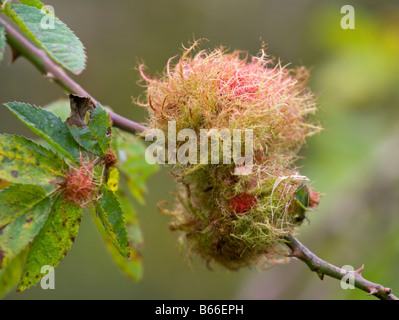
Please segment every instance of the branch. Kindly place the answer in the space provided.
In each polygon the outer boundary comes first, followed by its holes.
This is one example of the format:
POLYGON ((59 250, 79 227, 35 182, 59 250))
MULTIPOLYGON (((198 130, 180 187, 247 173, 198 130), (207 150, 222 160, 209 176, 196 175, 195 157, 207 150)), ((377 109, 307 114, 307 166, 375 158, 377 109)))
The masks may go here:
MULTIPOLYGON (((288 236, 284 238, 287 242, 286 244, 293 253, 289 257, 294 257, 306 263, 310 270, 317 273, 322 281, 325 275, 341 280, 351 272, 337 267, 319 258, 293 236, 288 236)), ((363 269, 363 266, 354 272, 354 286, 368 293, 368 295, 372 295, 382 300, 399 300, 396 296, 392 294, 392 290, 381 285, 369 281, 363 278, 361 274, 363 269)))
MULTIPOLYGON (((6 36, 8 44, 9 44, 13 51, 13 60, 20 55, 24 56, 29 61, 47 78, 54 81, 70 94, 71 93, 90 98, 96 106, 98 102, 94 98, 77 83, 59 66, 48 56, 46 52, 34 46, 16 30, 0 17, 0 24, 4 26, 7 34, 6 36)), ((139 133, 147 130, 144 126, 109 110, 107 110, 110 116, 114 126, 130 133, 139 133)))

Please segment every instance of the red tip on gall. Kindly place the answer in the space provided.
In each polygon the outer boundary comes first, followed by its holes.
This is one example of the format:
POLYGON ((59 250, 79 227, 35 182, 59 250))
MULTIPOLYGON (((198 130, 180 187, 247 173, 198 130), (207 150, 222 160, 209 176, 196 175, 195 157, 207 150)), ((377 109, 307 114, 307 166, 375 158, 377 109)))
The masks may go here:
POLYGON ((257 199, 254 195, 246 193, 244 193, 239 195, 232 198, 230 202, 229 209, 232 213, 243 214, 250 211, 253 206, 257 204, 257 199))

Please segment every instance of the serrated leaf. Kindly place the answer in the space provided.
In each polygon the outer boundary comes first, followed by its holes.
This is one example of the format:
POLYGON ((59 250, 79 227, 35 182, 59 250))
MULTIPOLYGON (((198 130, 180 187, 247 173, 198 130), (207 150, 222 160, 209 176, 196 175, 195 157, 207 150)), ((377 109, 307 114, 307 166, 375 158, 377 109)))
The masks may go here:
POLYGON ((118 155, 119 163, 118 168, 122 174, 123 173, 126 178, 129 189, 132 194, 140 203, 144 203, 144 199, 143 196, 146 191, 146 181, 151 175, 158 171, 159 167, 156 165, 149 165, 145 159, 145 145, 139 140, 131 136, 118 132, 116 145, 118 149, 118 155))
POLYGON ((132 204, 132 201, 129 196, 124 190, 126 190, 123 184, 123 188, 116 193, 122 209, 124 213, 125 220, 125 224, 127 229, 129 242, 131 246, 136 249, 143 244, 143 236, 140 227, 136 212, 132 204))
POLYGON ((44 5, 41 1, 37 0, 19 0, 21 4, 27 5, 33 7, 37 7, 35 8, 41 9, 45 6, 44 5))
POLYGON ((55 201, 52 207, 51 211, 45 224, 33 242, 29 251, 25 266, 23 270, 22 277, 18 286, 17 291, 22 291, 38 283, 43 276, 41 270, 43 266, 51 266, 55 269, 70 249, 78 232, 82 217, 82 208, 76 205, 66 202, 61 195, 55 201))
POLYGON ((4 297, 8 293, 17 285, 20 279, 22 270, 26 259, 27 254, 27 250, 24 250, 7 265, 4 269, 0 270, 0 298, 4 297))
POLYGON ((14 184, 0 192, 0 269, 4 268, 10 262, 23 250, 28 246, 37 235, 46 221, 51 208, 51 201, 44 189, 38 186, 14 184))
POLYGON ((66 157, 75 162, 80 157, 79 146, 71 135, 65 123, 50 111, 24 103, 15 102, 11 102, 4 105, 27 126, 34 132, 46 141, 49 145, 66 157))
POLYGON ((75 140, 81 147, 89 152, 99 156, 103 155, 103 153, 98 143, 95 139, 92 133, 88 127, 84 128, 79 128, 75 126, 68 126, 69 131, 75 140))
POLYGON ((138 222, 135 210, 134 209, 127 194, 118 191, 116 194, 120 203, 125 219, 125 223, 128 235, 129 245, 130 243, 129 254, 129 259, 124 258, 115 247, 100 222, 96 222, 97 226, 102 234, 107 247, 115 263, 124 274, 133 280, 137 281, 141 279, 143 271, 142 258, 140 254, 139 249, 143 242, 142 234, 138 222))
POLYGON ((10 182, 17 183, 37 184, 41 185, 50 184, 55 184, 59 178, 64 176, 62 169, 65 167, 65 162, 55 153, 39 145, 32 141, 20 136, 4 134, 0 134, 0 177, 10 182))
POLYGON ((0 25, 0 64, 3 59, 4 54, 6 46, 6 40, 5 33, 6 35, 5 27, 2 25, 0 25))
POLYGON ((129 244, 127 232, 124 219, 124 215, 122 210, 118 199, 114 193, 104 186, 101 188, 102 196, 98 203, 97 208, 97 213, 103 225, 106 232, 114 246, 119 251, 122 256, 127 257, 129 256, 129 244))
POLYGON ((88 126, 93 134, 101 149, 104 154, 108 151, 111 141, 111 123, 110 118, 108 114, 104 108, 99 104, 98 104, 96 108, 92 111, 91 117, 88 123, 88 126))
POLYGON ((122 256, 118 250, 115 247, 109 236, 107 234, 101 222, 97 220, 96 224, 103 238, 107 248, 111 255, 115 263, 124 274, 135 281, 141 280, 143 271, 142 259, 141 255, 135 250, 131 247, 129 250, 129 257, 128 259, 122 256))
POLYGON ((84 46, 76 35, 62 22, 57 18, 37 8, 21 4, 14 4, 12 5, 6 4, 4 11, 20 28, 24 33, 34 41, 55 61, 67 69, 76 74, 80 74, 85 69, 86 57, 84 46))

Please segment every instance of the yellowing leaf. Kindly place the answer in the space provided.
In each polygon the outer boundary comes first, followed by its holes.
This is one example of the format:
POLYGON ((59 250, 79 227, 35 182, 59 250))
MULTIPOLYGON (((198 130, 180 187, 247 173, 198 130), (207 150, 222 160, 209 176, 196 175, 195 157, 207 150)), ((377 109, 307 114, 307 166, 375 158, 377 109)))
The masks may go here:
POLYGON ((113 167, 109 169, 109 177, 107 183, 108 188, 112 191, 114 192, 118 190, 119 180, 119 172, 117 168, 113 167))
POLYGON ((78 232, 82 217, 82 208, 76 205, 68 203, 60 196, 56 200, 52 208, 48 218, 45 224, 38 235, 32 243, 17 291, 23 291, 33 285, 36 285, 44 275, 40 272, 43 266, 51 266, 55 269, 70 249, 78 232))
POLYGON ((32 141, 20 136, 4 134, 0 134, 0 177, 10 182, 16 183, 37 184, 43 185, 50 184, 55 184, 59 178, 64 176, 63 170, 66 166, 64 161, 55 153, 39 145, 32 141))
POLYGON ((14 184, 0 192, 0 269, 4 267, 32 242, 37 235, 47 219, 51 206, 51 201, 43 188, 33 185, 26 185, 14 184))

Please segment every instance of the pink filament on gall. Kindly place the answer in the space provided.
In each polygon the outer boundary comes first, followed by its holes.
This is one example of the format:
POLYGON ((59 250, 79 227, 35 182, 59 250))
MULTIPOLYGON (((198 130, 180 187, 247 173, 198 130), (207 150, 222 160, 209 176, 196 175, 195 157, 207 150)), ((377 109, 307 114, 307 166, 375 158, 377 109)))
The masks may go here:
POLYGON ((95 178, 93 172, 93 164, 90 162, 86 163, 82 163, 80 167, 71 167, 69 171, 66 174, 65 181, 60 184, 57 192, 61 193, 66 201, 74 203, 82 207, 86 207, 91 202, 99 198, 95 195, 99 189, 101 184, 95 178))

